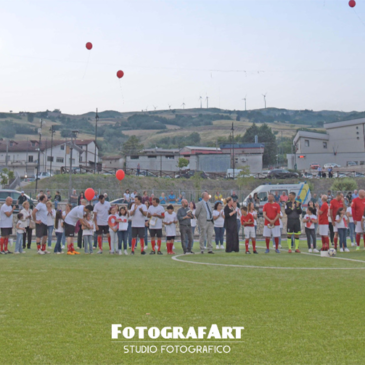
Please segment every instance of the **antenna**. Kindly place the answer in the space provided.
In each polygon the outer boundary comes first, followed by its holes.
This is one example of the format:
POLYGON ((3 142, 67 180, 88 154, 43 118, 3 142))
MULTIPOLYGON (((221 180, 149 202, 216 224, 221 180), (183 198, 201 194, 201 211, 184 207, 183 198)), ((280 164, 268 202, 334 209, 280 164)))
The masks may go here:
POLYGON ((200 101, 200 108, 202 108, 202 96, 199 97, 200 101))
POLYGON ((207 97, 206 95, 206 99, 207 109, 208 107, 209 103, 208 105, 209 99, 208 95, 207 97))
POLYGON ((263 94, 264 100, 265 110, 266 108, 266 99, 267 93, 265 94, 263 94))

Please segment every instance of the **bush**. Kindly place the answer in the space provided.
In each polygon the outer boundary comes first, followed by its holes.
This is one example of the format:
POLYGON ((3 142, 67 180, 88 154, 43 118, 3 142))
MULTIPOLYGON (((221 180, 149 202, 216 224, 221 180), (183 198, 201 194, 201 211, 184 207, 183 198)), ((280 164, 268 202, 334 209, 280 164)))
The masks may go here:
POLYGON ((358 188, 358 184, 357 183, 354 179, 350 178, 345 178, 341 179, 338 179, 332 184, 331 189, 333 191, 352 191, 357 189, 358 188))

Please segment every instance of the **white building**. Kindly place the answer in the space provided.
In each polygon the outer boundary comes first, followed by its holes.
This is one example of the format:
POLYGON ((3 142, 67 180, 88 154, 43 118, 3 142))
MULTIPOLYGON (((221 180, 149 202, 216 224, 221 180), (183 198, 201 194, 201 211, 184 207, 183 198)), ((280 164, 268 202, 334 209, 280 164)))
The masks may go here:
POLYGON ((365 165, 365 118, 360 119, 324 124, 325 133, 318 133, 302 131, 298 132, 293 140, 294 154, 287 155, 289 168, 294 168, 296 163, 298 170, 309 169, 311 164, 316 163, 322 166, 327 163, 336 163, 343 167, 350 166, 356 166, 365 165))

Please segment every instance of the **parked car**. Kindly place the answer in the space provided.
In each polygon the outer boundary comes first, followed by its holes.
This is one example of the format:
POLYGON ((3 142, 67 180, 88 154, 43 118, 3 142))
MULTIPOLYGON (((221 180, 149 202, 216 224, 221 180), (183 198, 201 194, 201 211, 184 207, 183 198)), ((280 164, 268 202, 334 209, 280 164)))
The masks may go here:
POLYGON ((127 206, 128 202, 123 198, 118 198, 110 202, 111 205, 115 205, 126 204, 127 206))
MULTIPOLYGON (((0 204, 4 204, 7 197, 11 197, 13 200, 13 205, 17 205, 17 201, 21 193, 20 191, 9 189, 1 189, 0 192, 0 204)), ((24 194, 27 198, 30 204, 30 207, 32 210, 37 203, 37 200, 31 198, 26 194, 24 194)), ((17 206, 18 207, 14 210, 14 214, 19 212, 19 207, 17 206)))
POLYGON ((302 175, 303 178, 311 179, 315 177, 314 176, 312 173, 307 172, 303 172, 302 175))
POLYGON ((349 176, 344 173, 340 172, 334 172, 333 175, 334 178, 344 178, 349 176))
POLYGON ((186 178, 188 179, 195 175, 195 173, 199 173, 201 178, 206 179, 208 179, 209 178, 207 174, 206 173, 201 171, 189 170, 190 171, 182 172, 181 173, 181 174, 175 176, 175 178, 186 178))
POLYGON ((318 163, 311 163, 310 168, 310 169, 317 170, 320 166, 320 164, 318 163))
POLYGON ((42 172, 40 173, 39 173, 37 178, 40 179, 48 178, 49 177, 53 176, 53 174, 49 172, 42 172))
POLYGON ((348 161, 347 164, 347 166, 356 166, 359 164, 355 161, 348 161))
POLYGON ((338 168, 342 167, 338 164, 334 163, 326 163, 325 165, 324 163, 324 168, 328 169, 329 168, 338 168))
POLYGON ((139 172, 139 176, 152 177, 158 177, 157 175, 147 170, 142 170, 139 172))
POLYGON ((283 179, 288 178, 298 178, 299 176, 299 174, 295 172, 291 172, 285 169, 273 169, 275 170, 271 170, 267 176, 269 178, 279 178, 283 179))

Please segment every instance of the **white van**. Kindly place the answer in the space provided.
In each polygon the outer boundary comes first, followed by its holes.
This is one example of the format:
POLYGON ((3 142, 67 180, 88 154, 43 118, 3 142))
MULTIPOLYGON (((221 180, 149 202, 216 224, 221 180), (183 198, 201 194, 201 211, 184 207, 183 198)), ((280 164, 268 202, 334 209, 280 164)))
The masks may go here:
POLYGON ((226 178, 229 179, 237 178, 237 177, 242 171, 242 169, 227 169, 226 178))
POLYGON ((245 206, 247 205, 247 200, 251 194, 252 199, 256 192, 260 200, 260 213, 264 205, 268 200, 268 193, 272 192, 275 196, 276 191, 281 196, 284 191, 288 197, 290 192, 296 192, 296 197, 300 198, 303 207, 306 207, 311 199, 311 193, 308 184, 304 183, 300 183, 296 184, 269 184, 261 185, 251 192, 244 200, 242 204, 245 206))

